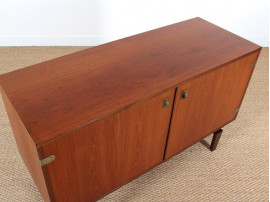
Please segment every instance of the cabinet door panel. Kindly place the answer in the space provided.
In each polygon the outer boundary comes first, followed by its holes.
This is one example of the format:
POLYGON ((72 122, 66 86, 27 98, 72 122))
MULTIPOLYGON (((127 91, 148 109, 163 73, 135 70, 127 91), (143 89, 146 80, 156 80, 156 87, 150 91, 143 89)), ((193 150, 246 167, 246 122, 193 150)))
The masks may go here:
POLYGON ((44 156, 55 155, 56 160, 46 166, 48 170, 56 201, 90 201, 96 199, 117 187, 127 182, 161 162, 163 158, 167 136, 175 90, 173 89, 144 102, 133 106, 126 109, 105 119, 83 127, 75 131, 71 134, 47 145, 43 146, 44 156), (163 108, 163 98, 168 98, 170 105, 163 108))
POLYGON ((238 60, 199 77, 195 79, 178 86, 175 100, 175 104, 171 126, 165 158, 167 159, 176 154, 205 137, 220 127, 235 119, 236 115, 235 111, 240 105, 253 70, 250 64, 257 59, 258 52, 256 52, 238 60), (182 90, 187 90, 187 96, 185 99, 181 99, 182 90))

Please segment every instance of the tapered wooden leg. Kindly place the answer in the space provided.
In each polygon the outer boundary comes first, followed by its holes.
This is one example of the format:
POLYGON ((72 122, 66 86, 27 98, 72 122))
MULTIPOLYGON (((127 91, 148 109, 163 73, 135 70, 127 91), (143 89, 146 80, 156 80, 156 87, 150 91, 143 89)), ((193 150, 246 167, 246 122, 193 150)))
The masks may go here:
POLYGON ((219 131, 214 132, 213 137, 210 148, 211 151, 214 151, 216 148, 220 138, 223 131, 222 129, 217 130, 219 131))

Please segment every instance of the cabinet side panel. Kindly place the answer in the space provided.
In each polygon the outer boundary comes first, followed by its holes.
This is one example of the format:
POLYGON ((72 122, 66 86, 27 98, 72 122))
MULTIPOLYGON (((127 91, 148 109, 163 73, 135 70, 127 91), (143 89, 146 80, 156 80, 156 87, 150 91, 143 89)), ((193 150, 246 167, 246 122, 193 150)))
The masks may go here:
POLYGON ((48 156, 53 154, 57 158, 53 162, 47 165, 56 201, 61 201, 65 202, 72 201, 91 201, 97 199, 118 187, 126 183, 158 164, 162 162, 164 153, 173 101, 174 100, 175 88, 169 91, 143 102, 130 107, 121 112, 102 120, 86 126, 75 131, 71 134, 48 144, 43 146, 44 155, 48 156), (169 104, 163 102, 168 97, 169 104))
POLYGON ((18 148, 20 154, 25 164, 33 179, 43 198, 46 202, 51 200, 50 199, 42 170, 38 160, 39 160, 38 152, 35 145, 30 137, 30 136, 24 126, 9 100, 4 92, 2 92, 2 95, 5 106, 10 122, 13 132, 18 148))

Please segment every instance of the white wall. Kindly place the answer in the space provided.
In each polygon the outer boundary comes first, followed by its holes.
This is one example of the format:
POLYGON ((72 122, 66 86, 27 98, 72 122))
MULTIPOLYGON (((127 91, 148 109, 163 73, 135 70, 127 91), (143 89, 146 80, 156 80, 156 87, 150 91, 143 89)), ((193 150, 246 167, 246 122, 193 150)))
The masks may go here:
POLYGON ((198 16, 207 20, 262 46, 268 46, 269 25, 268 8, 268 0, 228 0, 224 1, 214 0, 111 0, 6 0, 0 0, 0 46, 23 46, 42 45, 46 46, 87 45, 96 45, 142 32, 198 16))

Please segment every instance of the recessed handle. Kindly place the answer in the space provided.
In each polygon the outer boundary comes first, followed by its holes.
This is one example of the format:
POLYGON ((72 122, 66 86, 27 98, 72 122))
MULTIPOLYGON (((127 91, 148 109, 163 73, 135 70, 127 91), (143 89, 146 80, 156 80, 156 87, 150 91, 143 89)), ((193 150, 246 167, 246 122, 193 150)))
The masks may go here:
POLYGON ((182 91, 181 94, 180 99, 186 99, 188 95, 187 93, 187 89, 186 89, 182 91))
POLYGON ((166 108, 165 107, 169 106, 169 98, 165 98, 164 100, 163 98, 162 108, 166 108))

